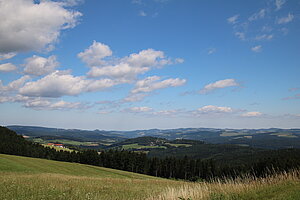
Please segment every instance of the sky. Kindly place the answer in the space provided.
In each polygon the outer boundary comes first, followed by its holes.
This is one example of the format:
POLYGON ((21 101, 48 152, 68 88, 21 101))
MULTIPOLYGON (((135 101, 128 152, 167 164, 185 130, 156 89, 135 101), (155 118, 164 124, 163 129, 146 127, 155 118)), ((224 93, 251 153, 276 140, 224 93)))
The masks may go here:
POLYGON ((226 1, 216 0, 58 0, 0 0, 0 125, 27 125, 77 129, 125 130, 161 128, 205 127, 216 128, 300 128, 300 0, 253 0, 249 1, 231 0, 226 1))

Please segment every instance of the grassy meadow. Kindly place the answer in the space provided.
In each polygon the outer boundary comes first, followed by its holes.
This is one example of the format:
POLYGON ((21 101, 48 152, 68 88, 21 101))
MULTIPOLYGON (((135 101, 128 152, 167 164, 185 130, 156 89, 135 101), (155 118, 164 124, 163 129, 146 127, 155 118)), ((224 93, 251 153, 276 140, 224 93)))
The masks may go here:
POLYGON ((65 199, 76 200, 85 199, 96 200, 103 199, 108 200, 137 199, 160 200, 176 200, 180 199, 188 200, 205 199, 209 200, 250 199, 257 200, 261 199, 288 200, 300 199, 300 171, 279 174, 262 179, 257 179, 253 177, 246 177, 236 180, 229 179, 224 182, 217 180, 210 182, 203 182, 195 183, 157 178, 149 176, 116 170, 82 164, 62 162, 0 154, 0 199, 6 200, 17 199, 24 200, 28 199, 32 200, 65 199))
POLYGON ((134 144, 121 145, 123 146, 121 147, 125 150, 134 149, 147 149, 160 148, 165 149, 168 147, 164 146, 152 146, 146 145, 148 146, 144 145, 140 145, 136 143, 134 144))

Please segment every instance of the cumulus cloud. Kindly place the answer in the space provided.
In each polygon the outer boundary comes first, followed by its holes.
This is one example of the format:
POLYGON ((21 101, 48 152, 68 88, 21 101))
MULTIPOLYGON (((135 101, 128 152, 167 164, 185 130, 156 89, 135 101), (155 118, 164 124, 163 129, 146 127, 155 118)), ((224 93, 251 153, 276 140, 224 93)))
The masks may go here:
POLYGON ((239 15, 235 15, 233 16, 228 18, 227 21, 229 24, 236 24, 239 17, 239 15))
POLYGON ((206 94, 213 91, 217 89, 225 88, 228 87, 239 86, 239 82, 238 84, 235 79, 223 79, 225 80, 220 80, 213 83, 207 84, 209 85, 204 86, 204 88, 200 90, 200 94, 206 94))
POLYGON ((148 112, 152 110, 152 108, 148 107, 133 107, 125 109, 122 111, 127 112, 140 113, 144 112, 148 112))
POLYGON ((260 112, 254 111, 252 112, 247 112, 242 114, 241 116, 246 117, 257 117, 262 115, 262 113, 260 112))
MULTIPOLYGON (((0 103, 9 102, 25 102, 29 100, 29 97, 25 97, 21 95, 10 96, 8 95, 4 96, 3 93, 1 97, 0 95, 0 103)), ((1 90, 0 92, 1 94, 1 90)))
POLYGON ((9 59, 17 55, 15 54, 17 53, 0 53, 0 61, 3 60, 9 59))
POLYGON ((139 93, 135 94, 130 94, 121 101, 124 102, 136 102, 141 101, 146 97, 150 95, 148 94, 142 93, 139 93))
POLYGON ((0 64, 0 72, 9 72, 14 71, 18 68, 16 66, 10 63, 6 63, 4 64, 0 64))
POLYGON ((34 56, 31 57, 26 59, 25 62, 24 66, 25 66, 24 71, 27 75, 28 74, 39 76, 48 74, 55 71, 59 64, 57 61, 55 56, 51 56, 47 58, 42 57, 34 55, 34 56))
POLYGON ((84 109, 88 108, 88 106, 79 102, 68 102, 61 100, 62 101, 53 102, 46 99, 40 98, 36 98, 25 103, 24 106, 24 107, 31 108, 37 110, 61 110, 80 109, 84 109))
POLYGON ((265 9, 261 9, 259 12, 255 13, 248 18, 249 21, 254 21, 265 17, 266 11, 265 9))
POLYGON ((74 96, 84 92, 90 92, 103 90, 111 87, 115 85, 115 83, 112 79, 89 80, 84 78, 86 77, 78 76, 74 76, 66 72, 56 71, 34 82, 27 82, 23 87, 19 89, 20 94, 25 96, 38 97, 59 97, 67 95, 70 96, 74 96))
POLYGON ((88 76, 93 77, 98 77, 105 76, 113 78, 118 79, 122 82, 131 82, 131 80, 135 79, 138 74, 141 74, 146 72, 150 70, 150 68, 148 67, 132 67, 128 64, 126 63, 122 63, 117 65, 112 66, 98 67, 92 67, 90 71, 87 74, 88 76))
POLYGON ((177 78, 173 79, 172 78, 161 81, 158 81, 162 78, 161 77, 155 76, 151 76, 141 80, 137 81, 135 85, 135 88, 130 92, 134 94, 137 93, 145 93, 164 88, 171 87, 175 87, 184 85, 186 82, 186 80, 177 78))
POLYGON ((31 0, 0 0, 0 51, 1 53, 18 52, 47 49, 49 50, 58 39, 62 30, 72 28, 77 24, 78 19, 82 14, 79 12, 66 9, 61 2, 49 1, 40 1, 40 3, 34 3, 37 1, 31 0))
POLYGON ((61 4, 64 6, 76 6, 83 3, 85 0, 60 0, 61 4))
POLYGON ((90 67, 97 66, 105 64, 105 61, 102 59, 104 58, 112 55, 112 52, 109 46, 106 45, 95 41, 93 41, 93 44, 82 52, 80 52, 77 56, 90 67))
POLYGON ((281 9, 282 7, 286 2, 286 0, 275 0, 275 4, 276 8, 275 10, 277 11, 281 9))
POLYGON ((229 107, 220 107, 212 105, 206 105, 208 106, 204 106, 196 110, 199 112, 202 113, 229 113, 233 112, 233 109, 229 107))
POLYGON ((258 53, 262 51, 262 45, 258 45, 253 47, 250 49, 254 52, 258 53))
POLYGON ((288 16, 284 17, 278 19, 277 22, 279 24, 285 24, 290 22, 294 19, 294 15, 289 13, 288 16))
POLYGON ((11 92, 17 90, 24 85, 25 82, 30 79, 30 76, 26 75, 24 76, 23 76, 18 79, 11 82, 5 86, 3 84, 1 80, 0 81, 0 93, 3 92, 11 92))
POLYGON ((119 82, 124 83, 132 82, 140 74, 142 74, 154 68, 160 68, 166 65, 173 64, 181 63, 185 60, 178 58, 173 61, 165 57, 164 52, 160 51, 157 51, 153 49, 149 49, 143 50, 138 53, 134 53, 128 56, 118 59, 116 59, 112 62, 107 62, 103 61, 104 56, 105 57, 113 55, 108 46, 96 42, 91 46, 98 46, 97 50, 90 50, 95 48, 94 47, 90 47, 82 53, 77 55, 86 62, 91 68, 87 75, 90 77, 100 77, 105 76, 114 79, 118 79, 119 82))
POLYGON ((157 51, 153 49, 146 49, 148 50, 143 50, 138 53, 134 53, 129 56, 122 59, 122 62, 125 62, 129 64, 130 66, 139 68, 148 67, 162 67, 167 64, 171 64, 171 61, 168 59, 164 59, 165 57, 164 52, 160 51, 157 51))

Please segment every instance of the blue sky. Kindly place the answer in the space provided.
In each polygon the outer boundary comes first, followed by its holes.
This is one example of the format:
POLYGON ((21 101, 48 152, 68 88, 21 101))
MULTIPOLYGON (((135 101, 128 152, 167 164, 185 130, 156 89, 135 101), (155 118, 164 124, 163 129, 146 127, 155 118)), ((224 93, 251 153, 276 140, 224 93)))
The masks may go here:
POLYGON ((266 128, 270 127, 299 128, 300 116, 300 59, 300 1, 288 0, 243 1, 153 0, 38 0, 0 0, 0 120, 2 125, 14 124, 69 128, 120 130, 190 127, 242 128, 266 128))

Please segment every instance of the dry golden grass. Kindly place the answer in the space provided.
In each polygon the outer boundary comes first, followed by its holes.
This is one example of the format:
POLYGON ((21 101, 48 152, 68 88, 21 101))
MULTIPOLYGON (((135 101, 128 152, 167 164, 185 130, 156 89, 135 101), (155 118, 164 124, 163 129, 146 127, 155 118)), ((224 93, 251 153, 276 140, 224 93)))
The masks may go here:
MULTIPOLYGON (((283 187, 287 184, 293 183, 293 190, 299 190, 299 193, 294 194, 298 196, 289 199, 300 199, 300 171, 295 170, 288 173, 285 172, 266 177, 267 178, 258 178, 247 176, 241 177, 237 179, 229 179, 223 180, 217 179, 210 182, 192 183, 186 184, 178 188, 174 188, 170 187, 166 188, 161 194, 152 196, 147 199, 149 200, 176 200, 180 199, 189 200, 226 199, 256 199, 251 197, 251 195, 260 191, 267 193, 276 187, 278 188, 283 187)), ((274 198, 277 199, 285 199, 285 197, 280 198, 274 198)), ((290 196, 288 194, 282 196, 290 196)), ((282 191, 283 194, 286 191, 282 191)))
POLYGON ((145 199, 150 195, 157 195, 167 186, 174 188, 180 185, 180 182, 161 179, 145 179, 147 180, 140 179, 118 178, 96 178, 84 176, 77 176, 58 174, 49 174, 45 173, 37 174, 7 173, 0 173, 0 200, 8 199, 7 200, 13 199, 24 200, 30 199, 31 200, 38 200, 42 199, 46 200, 59 199, 66 199, 79 200, 83 199, 96 200, 102 199, 106 200, 141 199, 145 199))
POLYGON ((276 200, 300 200, 300 171, 292 171, 288 173, 277 174, 263 178, 257 178, 250 176, 246 176, 235 179, 228 179, 222 180, 218 179, 207 182, 194 183, 190 182, 178 181, 152 177, 144 175, 93 166, 40 159, 0 154, 0 200, 66 200, 79 200, 83 199, 90 200, 177 200, 228 200, 232 199, 237 200, 267 200, 271 199, 276 200))

